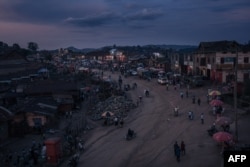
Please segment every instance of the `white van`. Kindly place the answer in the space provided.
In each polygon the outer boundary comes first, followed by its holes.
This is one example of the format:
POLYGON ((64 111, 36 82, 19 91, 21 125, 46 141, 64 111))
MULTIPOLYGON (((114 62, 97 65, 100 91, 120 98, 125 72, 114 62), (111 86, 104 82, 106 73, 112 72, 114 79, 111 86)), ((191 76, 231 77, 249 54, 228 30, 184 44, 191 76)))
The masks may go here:
POLYGON ((158 78, 165 77, 166 73, 163 71, 159 71, 158 74, 158 78))

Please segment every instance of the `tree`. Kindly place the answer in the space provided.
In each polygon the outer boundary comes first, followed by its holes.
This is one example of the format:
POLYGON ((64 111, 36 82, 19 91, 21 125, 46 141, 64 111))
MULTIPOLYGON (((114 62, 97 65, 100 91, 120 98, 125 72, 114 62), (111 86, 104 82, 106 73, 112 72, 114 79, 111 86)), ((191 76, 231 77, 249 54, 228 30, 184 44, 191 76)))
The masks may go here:
POLYGON ((33 51, 37 51, 38 49, 39 48, 37 43, 33 42, 29 42, 28 45, 28 49, 32 50, 33 51))
POLYGON ((0 41, 0 49, 7 49, 8 48, 8 44, 4 43, 5 42, 0 41))
POLYGON ((17 50, 21 49, 19 45, 20 44, 14 43, 12 46, 13 49, 17 50))

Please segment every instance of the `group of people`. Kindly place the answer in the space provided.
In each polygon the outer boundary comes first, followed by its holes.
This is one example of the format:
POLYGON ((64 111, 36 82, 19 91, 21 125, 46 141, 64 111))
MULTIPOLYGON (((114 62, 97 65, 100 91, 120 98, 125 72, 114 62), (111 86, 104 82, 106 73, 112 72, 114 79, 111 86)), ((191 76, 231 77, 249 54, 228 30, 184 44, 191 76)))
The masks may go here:
POLYGON ((177 142, 177 140, 174 145, 174 155, 175 155, 178 162, 180 162, 180 158, 181 154, 184 155, 185 155, 186 151, 185 145, 184 141, 181 141, 180 147, 177 142))
POLYGON ((108 125, 113 124, 116 126, 120 125, 119 126, 119 127, 123 127, 124 122, 123 118, 121 118, 119 119, 116 115, 114 118, 108 117, 107 116, 104 120, 104 126, 108 125))
POLYGON ((120 125, 118 126, 123 127, 124 122, 123 118, 118 119, 118 117, 115 117, 114 120, 114 125, 116 126, 120 125))

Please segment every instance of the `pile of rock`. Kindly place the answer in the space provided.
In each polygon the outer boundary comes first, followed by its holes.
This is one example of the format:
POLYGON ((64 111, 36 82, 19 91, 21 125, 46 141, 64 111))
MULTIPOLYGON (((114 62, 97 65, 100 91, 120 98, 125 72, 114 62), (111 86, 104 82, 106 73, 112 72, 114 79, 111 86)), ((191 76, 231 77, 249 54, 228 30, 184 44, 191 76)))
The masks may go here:
POLYGON ((112 96, 110 97, 104 101, 98 103, 87 113, 92 116, 91 117, 92 120, 98 120, 102 119, 102 113, 108 111, 112 113, 116 116, 122 118, 126 117, 128 112, 129 111, 137 106, 135 104, 131 99, 129 99, 123 96, 112 96))

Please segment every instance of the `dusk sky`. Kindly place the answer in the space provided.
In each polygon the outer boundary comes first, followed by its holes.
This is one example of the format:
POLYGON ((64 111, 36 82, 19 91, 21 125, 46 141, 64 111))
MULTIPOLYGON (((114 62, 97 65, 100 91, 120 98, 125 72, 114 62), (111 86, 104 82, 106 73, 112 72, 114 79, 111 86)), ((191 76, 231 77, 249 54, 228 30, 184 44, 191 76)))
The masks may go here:
POLYGON ((202 41, 235 40, 242 44, 247 43, 250 39, 250 0, 38 0, 0 0, 0 40, 10 45, 17 43, 22 47, 27 48, 27 42, 35 42, 39 45, 39 49, 53 49, 64 48, 70 46, 74 46, 78 48, 96 48, 110 45, 125 46, 155 44, 180 44, 197 45, 202 41))

